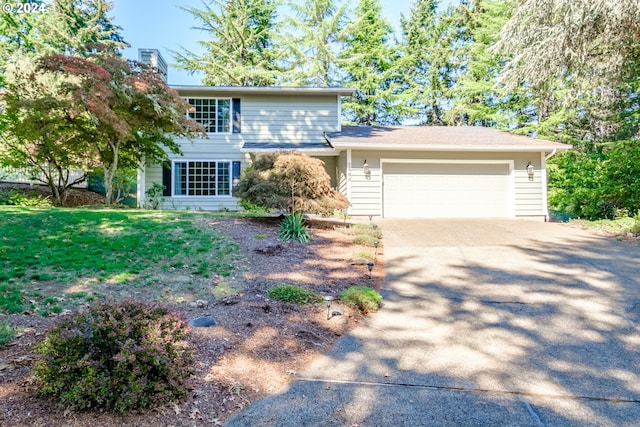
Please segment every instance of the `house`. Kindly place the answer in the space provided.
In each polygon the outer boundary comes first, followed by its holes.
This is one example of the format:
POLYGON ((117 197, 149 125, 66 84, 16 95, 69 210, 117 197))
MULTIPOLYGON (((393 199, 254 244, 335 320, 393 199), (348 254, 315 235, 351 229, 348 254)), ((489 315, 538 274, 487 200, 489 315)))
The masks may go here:
POLYGON ((238 210, 239 200, 233 197, 233 184, 257 155, 278 150, 298 151, 322 159, 334 185, 351 201, 350 214, 381 217, 482 217, 523 218, 545 220, 548 216, 547 203, 546 160, 558 152, 570 149, 568 145, 500 132, 489 128, 472 127, 350 127, 341 125, 341 99, 352 94, 353 90, 345 88, 171 86, 195 108, 189 115, 208 129, 208 139, 180 140, 183 156, 170 155, 170 162, 164 165, 145 165, 140 169, 138 179, 138 200, 145 205, 145 191, 155 183, 164 184, 165 190, 160 207, 167 209, 238 210))

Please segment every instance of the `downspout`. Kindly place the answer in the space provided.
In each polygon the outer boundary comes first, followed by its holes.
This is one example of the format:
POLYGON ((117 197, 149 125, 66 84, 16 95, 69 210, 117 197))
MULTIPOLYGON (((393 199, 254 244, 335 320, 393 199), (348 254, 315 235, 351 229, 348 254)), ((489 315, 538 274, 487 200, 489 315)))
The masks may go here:
POLYGON ((551 153, 545 156, 545 163, 546 165, 546 161, 550 159, 552 157, 557 153, 557 149, 555 148, 554 148, 551 153))

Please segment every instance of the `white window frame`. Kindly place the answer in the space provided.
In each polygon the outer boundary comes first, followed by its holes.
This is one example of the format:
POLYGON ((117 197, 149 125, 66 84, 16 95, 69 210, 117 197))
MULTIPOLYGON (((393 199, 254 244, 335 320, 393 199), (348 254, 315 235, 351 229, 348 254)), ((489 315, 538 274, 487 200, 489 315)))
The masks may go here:
POLYGON ((192 198, 196 197, 217 198, 233 198, 233 164, 234 160, 220 159, 181 159, 172 161, 171 177, 172 197, 181 198, 192 198), (215 163, 215 194, 201 195, 189 194, 189 184, 188 179, 189 163, 194 163, 197 162, 215 163), (219 193, 220 185, 218 173, 218 165, 221 163, 227 163, 229 170, 229 182, 228 180, 229 188, 229 194, 220 195, 219 193), (180 164, 186 163, 187 169, 187 175, 186 190, 187 194, 177 194, 178 186, 176 180, 176 170, 177 172, 176 164, 180 164))
MULTIPOLYGON (((212 133, 224 135, 231 134, 233 131, 233 102, 232 98, 201 97, 186 97, 184 99, 188 104, 190 100, 198 100, 196 99, 204 100, 215 101, 215 125, 214 127, 215 131, 211 131, 207 130, 207 126, 204 124, 202 119, 196 119, 195 117, 191 117, 191 113, 187 112, 187 117, 199 123, 204 126, 207 133, 212 133), (219 101, 228 101, 229 105, 228 122, 227 120, 228 132, 222 132, 218 131, 219 101)), ((195 104, 191 106, 195 108, 195 104)), ((210 123, 210 119, 206 121, 210 123)))

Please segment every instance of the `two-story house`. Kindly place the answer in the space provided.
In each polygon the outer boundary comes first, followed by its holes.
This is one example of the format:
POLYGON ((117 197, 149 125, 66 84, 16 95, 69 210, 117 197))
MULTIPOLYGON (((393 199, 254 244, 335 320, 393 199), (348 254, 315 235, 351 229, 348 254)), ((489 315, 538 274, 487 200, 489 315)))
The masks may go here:
POLYGON ((548 219, 546 160, 557 152, 569 149, 569 145, 520 136, 481 127, 441 127, 419 126, 381 127, 353 127, 341 125, 341 99, 352 94, 352 89, 338 88, 171 86, 195 108, 188 114, 206 128, 209 138, 180 139, 183 155, 171 155, 167 165, 147 164, 140 169, 138 179, 138 200, 145 205, 145 191, 155 183, 164 184, 165 192, 160 207, 166 209, 239 210, 239 200, 233 197, 233 185, 255 157, 267 152, 283 150, 299 151, 322 159, 334 185, 351 201, 349 214, 380 217, 486 217, 548 219))

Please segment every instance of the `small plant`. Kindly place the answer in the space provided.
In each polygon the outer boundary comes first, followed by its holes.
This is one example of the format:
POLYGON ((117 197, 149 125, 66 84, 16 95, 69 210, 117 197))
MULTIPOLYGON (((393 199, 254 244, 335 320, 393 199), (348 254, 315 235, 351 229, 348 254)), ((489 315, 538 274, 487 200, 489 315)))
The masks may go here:
POLYGON ((149 209, 155 210, 159 208, 160 203, 164 201, 163 195, 164 189, 165 191, 165 186, 159 183, 154 182, 151 187, 145 191, 146 198, 146 202, 145 206, 149 209))
POLYGON ((12 190, 0 192, 0 205, 10 205, 24 207, 49 207, 54 206, 48 197, 45 197, 35 191, 24 192, 13 188, 12 190))
POLYGON ((263 234, 257 234, 253 237, 258 240, 262 240, 266 238, 267 237, 263 234))
POLYGON ((368 260, 373 260, 375 259, 375 255, 370 252, 366 251, 358 251, 353 254, 354 258, 362 258, 368 260))
POLYGON ((293 285, 279 285, 269 289, 268 294, 270 298, 283 301, 300 304, 316 303, 322 300, 321 296, 309 289, 293 285))
POLYGON ((16 336, 17 330, 11 326, 8 322, 2 321, 4 322, 0 322, 0 346, 3 346, 9 342, 16 336))
POLYGON ((339 297, 340 301, 349 306, 359 310, 363 313, 366 313, 378 310, 382 301, 382 296, 372 288, 365 286, 352 286, 340 293, 339 297))
POLYGON ((43 343, 37 347, 37 352, 43 356, 36 363, 34 374, 41 384, 40 393, 56 396, 62 404, 74 410, 97 408, 114 410, 118 412, 146 408, 185 397, 190 389, 190 378, 193 373, 191 365, 193 361, 192 353, 185 341, 188 336, 188 325, 168 309, 159 305, 130 302, 112 304, 99 304, 87 313, 82 313, 63 321, 49 331, 43 343))
POLYGON ((311 237, 309 233, 308 228, 304 223, 302 212, 297 212, 286 216, 280 225, 280 230, 279 235, 281 239, 285 241, 292 240, 305 243, 311 240, 311 237))
POLYGON ((0 286, 0 311, 6 312, 10 314, 14 314, 23 311, 24 296, 17 287, 4 284, 0 286))

